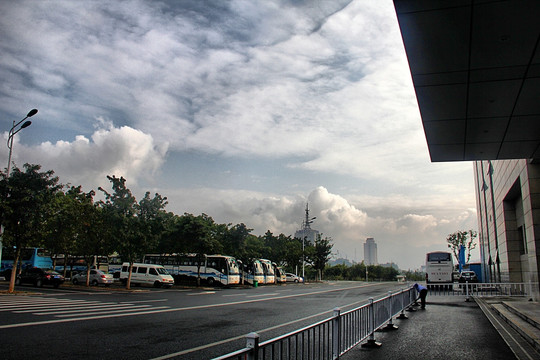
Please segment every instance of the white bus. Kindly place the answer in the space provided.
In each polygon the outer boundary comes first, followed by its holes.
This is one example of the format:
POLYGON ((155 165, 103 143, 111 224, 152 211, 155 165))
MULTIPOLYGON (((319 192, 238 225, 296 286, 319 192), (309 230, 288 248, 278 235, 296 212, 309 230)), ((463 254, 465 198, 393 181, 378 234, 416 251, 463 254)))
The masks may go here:
POLYGON ((257 284, 262 285, 264 284, 264 271, 263 266, 259 260, 255 259, 246 264, 242 264, 241 268, 244 284, 254 285, 254 282, 257 281, 257 284))
POLYGON ((263 267, 264 275, 264 284, 275 284, 276 282, 274 268, 271 261, 266 259, 259 259, 263 267))
POLYGON ((286 274, 283 268, 282 267, 277 265, 277 263, 272 263, 274 270, 275 275, 276 283, 286 283, 286 274))
MULTIPOLYGON (((234 285, 240 283, 240 271, 236 259, 230 256, 218 255, 204 255, 200 264, 200 275, 201 279, 211 286, 217 283, 224 285, 234 285)), ((198 276, 199 261, 197 254, 146 254, 142 263, 162 265, 176 280, 189 279, 195 280, 198 276)))
POLYGON ((426 282, 428 285, 433 284, 440 285, 449 284, 453 284, 453 265, 452 254, 449 252, 445 252, 440 251, 434 252, 427 253, 426 258, 426 282))

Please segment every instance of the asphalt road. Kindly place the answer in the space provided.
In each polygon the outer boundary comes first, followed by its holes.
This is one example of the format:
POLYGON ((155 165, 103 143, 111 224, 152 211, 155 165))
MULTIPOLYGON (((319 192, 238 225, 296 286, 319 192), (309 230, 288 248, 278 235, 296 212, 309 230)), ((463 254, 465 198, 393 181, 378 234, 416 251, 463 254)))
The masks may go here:
POLYGON ((208 359, 245 347, 245 335, 254 331, 260 334, 262 341, 287 333, 331 316, 333 309, 337 307, 347 310, 367 303, 370 297, 378 298, 402 288, 403 284, 389 283, 331 282, 310 284, 293 284, 247 288, 185 289, 181 288, 163 289, 141 288, 131 292, 113 289, 101 289, 97 291, 74 290, 67 287, 62 289, 19 287, 15 290, 26 290, 29 294, 0 296, 0 359, 54 358, 101 359, 208 359))

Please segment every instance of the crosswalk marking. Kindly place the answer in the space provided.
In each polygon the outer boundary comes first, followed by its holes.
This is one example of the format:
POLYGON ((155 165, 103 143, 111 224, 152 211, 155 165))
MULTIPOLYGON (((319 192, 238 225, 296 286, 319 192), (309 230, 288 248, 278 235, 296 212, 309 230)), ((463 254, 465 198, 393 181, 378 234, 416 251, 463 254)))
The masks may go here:
POLYGON ((0 312, 10 312, 14 314, 29 314, 37 316, 51 316, 57 318, 80 318, 111 314, 131 312, 131 313, 144 312, 151 310, 161 310, 169 308, 168 306, 157 306, 150 304, 136 304, 128 302, 110 302, 91 300, 69 299, 63 299, 28 296, 11 296, 4 298, 0 298, 0 312))
POLYGON ((57 315, 54 317, 61 318, 67 318, 67 317, 71 318, 79 316, 82 317, 91 316, 102 315, 115 314, 126 313, 131 312, 135 310, 145 310, 143 311, 152 310, 156 310, 170 308, 165 306, 160 306, 162 307, 147 307, 140 309, 134 309, 132 308, 120 310, 115 310, 114 312, 104 311, 96 311, 90 314, 73 314, 57 315))
POLYGON ((79 310, 79 309, 64 311, 66 310, 58 311, 54 311, 57 309, 51 309, 34 313, 36 315, 56 315, 75 314, 94 313, 97 311, 108 311, 112 310, 137 309, 148 308, 152 306, 148 305, 144 305, 134 306, 125 305, 123 306, 103 306, 95 307, 91 309, 83 309, 79 310))
POLYGON ((100 310, 113 309, 136 308, 148 306, 133 306, 130 304, 117 305, 117 304, 108 305, 104 305, 100 304, 99 306, 85 306, 74 308, 54 308, 56 307, 46 308, 37 310, 31 310, 13 311, 16 313, 33 313, 36 315, 46 315, 48 314, 53 315, 60 314, 79 313, 96 311, 96 309, 100 310))
MULTIPOLYGON (((64 304, 57 304, 53 303, 41 304, 21 305, 9 307, 3 308, 5 309, 0 309, 0 311, 12 311, 14 312, 22 309, 26 311, 26 312, 30 312, 44 308, 45 309, 49 308, 53 306, 57 309, 67 309, 75 307, 80 308, 84 306, 88 307, 91 306, 96 306, 100 302, 92 302, 92 304, 86 303, 64 304)), ((111 303, 106 303, 109 304, 111 303)))

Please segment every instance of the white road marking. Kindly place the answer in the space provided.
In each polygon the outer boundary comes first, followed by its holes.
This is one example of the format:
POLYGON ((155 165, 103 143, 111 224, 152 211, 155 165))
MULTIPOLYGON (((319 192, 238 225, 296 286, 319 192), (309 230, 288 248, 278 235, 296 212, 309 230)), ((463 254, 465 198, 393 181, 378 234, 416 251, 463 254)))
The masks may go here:
POLYGON ((21 323, 0 325, 0 329, 14 328, 50 324, 71 322, 87 320, 94 320, 118 317, 137 316, 142 315, 163 313, 185 311, 228 306, 267 301, 278 299, 293 298, 314 295, 324 293, 374 286, 379 284, 365 284, 346 288, 322 290, 299 294, 295 294, 266 298, 245 300, 226 303, 202 305, 180 308, 170 308, 137 312, 121 314, 114 314, 91 316, 80 318, 57 319, 51 320, 21 323))
POLYGON ((205 295, 210 294, 215 294, 215 291, 204 291, 206 292, 201 292, 186 294, 189 296, 205 295))
MULTIPOLYGON (((215 342, 197 347, 165 355, 150 360, 163 360, 172 358, 184 355, 190 353, 207 349, 215 346, 234 341, 246 338, 246 334, 226 339, 215 342)), ((312 315, 285 323, 263 329, 254 331, 259 334, 273 330, 296 323, 311 319, 331 312, 332 311, 325 311, 320 313, 312 315)))
POLYGON ((268 296, 276 296, 281 294, 278 293, 267 293, 267 294, 251 295, 246 297, 248 298, 252 298, 268 296))
POLYGON ((69 305, 62 305, 57 307, 48 305, 48 306, 41 307, 28 309, 28 307, 23 307, 24 310, 14 310, 13 313, 33 313, 37 311, 56 311, 61 310, 68 311, 73 308, 78 309, 84 309, 100 307, 109 305, 113 305, 116 303, 100 303, 96 304, 83 304, 83 306, 77 304, 69 305))
MULTIPOLYGON (((128 308, 126 309, 121 310, 103 311, 98 311, 94 312, 91 314, 72 314, 58 315, 55 317, 62 318, 68 317, 79 316, 83 317, 85 318, 81 318, 84 320, 87 315, 91 315, 91 317, 103 314, 114 315, 122 313, 137 310, 133 308, 128 308)), ((155 309, 153 310, 166 309, 170 307, 163 306, 161 307, 155 307, 151 309, 155 309)), ((143 305, 140 307, 148 308, 148 305, 143 305)))
POLYGON ((122 304, 126 303, 129 304, 141 303, 154 302, 165 302, 169 300, 167 299, 156 299, 154 300, 145 300, 137 301, 123 302, 119 302, 122 304))
POLYGON ((248 294, 246 293, 239 293, 235 294, 226 294, 222 296, 224 297, 234 297, 245 296, 248 294))
POLYGON ((118 305, 94 306, 90 308, 57 311, 55 311, 59 309, 51 309, 48 311, 34 312, 33 315, 57 315, 61 314, 64 318, 66 314, 75 314, 76 316, 80 313, 96 313, 99 311, 112 311, 125 309, 129 309, 146 308, 151 307, 151 305, 140 305, 132 306, 125 304, 123 305, 118 305))

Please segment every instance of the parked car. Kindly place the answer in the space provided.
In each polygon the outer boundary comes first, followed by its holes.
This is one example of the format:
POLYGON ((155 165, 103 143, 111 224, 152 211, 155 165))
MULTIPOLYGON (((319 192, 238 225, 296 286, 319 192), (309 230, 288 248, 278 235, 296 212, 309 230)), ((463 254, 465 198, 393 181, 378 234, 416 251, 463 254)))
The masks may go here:
POLYGON ((459 278, 459 282, 462 283, 468 282, 471 283, 476 283, 478 282, 478 278, 475 272, 473 271, 462 271, 459 278))
POLYGON ((294 282, 296 283, 303 282, 303 278, 291 273, 286 273, 286 281, 289 282, 294 282))
POLYGON ((21 273, 16 277, 16 285, 24 284, 25 283, 32 284, 37 287, 41 287, 44 285, 51 285, 57 288, 65 281, 64 277, 59 273, 51 269, 31 268, 23 269, 21 273))
MULTIPOLYGON (((108 274, 100 270, 96 269, 90 269, 89 283, 90 285, 97 286, 101 284, 108 286, 114 282, 113 276, 112 274, 108 274)), ((72 277, 72 283, 76 285, 79 284, 86 284, 87 271, 82 271, 72 277)))

